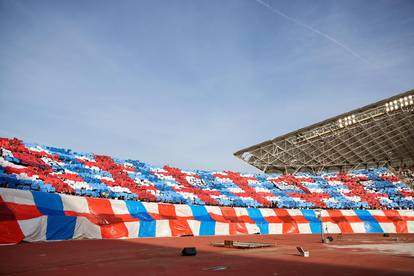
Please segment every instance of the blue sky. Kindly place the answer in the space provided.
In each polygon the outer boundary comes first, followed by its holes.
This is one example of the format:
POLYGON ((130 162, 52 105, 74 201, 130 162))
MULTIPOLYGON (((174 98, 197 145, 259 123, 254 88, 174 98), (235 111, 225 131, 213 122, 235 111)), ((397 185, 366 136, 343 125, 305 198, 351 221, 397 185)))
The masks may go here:
POLYGON ((110 155, 117 157, 138 159, 159 165, 167 164, 184 168, 223 169, 251 172, 256 170, 231 155, 237 150, 398 93, 414 89, 414 1, 387 0, 335 1, 208 0, 184 1, 36 1, 0 0, 0 89, 1 119, 0 136, 21 138, 27 141, 110 155))

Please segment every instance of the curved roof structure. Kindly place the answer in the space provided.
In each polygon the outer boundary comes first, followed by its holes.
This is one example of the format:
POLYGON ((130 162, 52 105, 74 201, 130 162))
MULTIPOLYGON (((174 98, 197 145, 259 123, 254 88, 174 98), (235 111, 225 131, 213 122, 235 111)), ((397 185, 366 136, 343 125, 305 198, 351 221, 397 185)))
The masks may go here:
POLYGON ((414 89, 334 117, 312 125, 238 151, 234 155, 266 173, 279 172, 317 171, 344 170, 353 168, 374 167, 388 165, 395 167, 414 164, 414 89))

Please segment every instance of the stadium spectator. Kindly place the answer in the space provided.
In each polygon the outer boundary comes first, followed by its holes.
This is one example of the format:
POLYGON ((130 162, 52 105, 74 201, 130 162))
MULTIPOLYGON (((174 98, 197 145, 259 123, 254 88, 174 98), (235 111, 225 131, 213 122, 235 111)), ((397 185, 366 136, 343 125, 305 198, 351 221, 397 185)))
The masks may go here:
POLYGON ((285 175, 244 174, 227 171, 222 172, 210 171, 186 171, 168 166, 156 167, 140 161, 114 159, 108 156, 78 153, 67 150, 37 145, 28 145, 16 139, 0 138, 0 187, 14 188, 46 192, 57 192, 89 197, 98 197, 125 200, 137 200, 145 202, 160 202, 184 204, 247 207, 312 209, 316 208, 331 209, 405 209, 414 207, 414 190, 401 182, 400 178, 408 179, 412 182, 414 178, 414 167, 408 167, 401 169, 398 177, 386 168, 356 170, 348 172, 311 174, 285 175))
POLYGON ((399 173, 400 177, 406 180, 410 183, 413 184, 414 182, 414 166, 411 167, 405 166, 404 167, 400 169, 398 173, 399 173))

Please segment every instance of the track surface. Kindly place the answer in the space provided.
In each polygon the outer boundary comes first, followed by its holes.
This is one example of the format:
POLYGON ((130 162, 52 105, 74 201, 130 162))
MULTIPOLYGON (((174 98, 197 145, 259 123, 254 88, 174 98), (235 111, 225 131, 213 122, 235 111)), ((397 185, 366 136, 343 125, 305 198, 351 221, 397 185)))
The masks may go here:
POLYGON ((334 241, 329 244, 321 244, 319 235, 266 235, 195 237, 167 238, 153 238, 126 240, 87 240, 37 243, 25 243, 0 247, 0 275, 73 275, 77 276, 96 275, 249 275, 332 275, 414 275, 414 234, 385 236, 364 234, 366 235, 347 235, 341 236, 333 235, 334 241), (239 249, 211 247, 210 242, 222 242, 226 239, 250 242, 275 243, 276 247, 253 249, 239 249), (180 257, 180 250, 186 246, 197 246, 198 255, 194 257, 180 257), (301 246, 310 251, 310 258, 304 258, 297 254, 296 246, 301 246))

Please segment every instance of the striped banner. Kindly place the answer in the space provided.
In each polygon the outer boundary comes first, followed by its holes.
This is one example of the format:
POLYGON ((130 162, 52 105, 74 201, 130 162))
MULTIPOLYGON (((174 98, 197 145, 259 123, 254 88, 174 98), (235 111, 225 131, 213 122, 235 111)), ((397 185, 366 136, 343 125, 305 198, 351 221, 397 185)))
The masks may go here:
POLYGON ((146 237, 173 237, 187 235, 201 236, 214 235, 263 234, 311 234, 320 233, 322 225, 325 233, 414 233, 414 210, 322 210, 320 221, 315 210, 285 209, 267 209, 209 206, 185 205, 102 199, 74 196, 59 194, 0 188, 0 243, 17 243, 23 240, 31 242, 40 241, 80 239, 116 239, 146 237))

